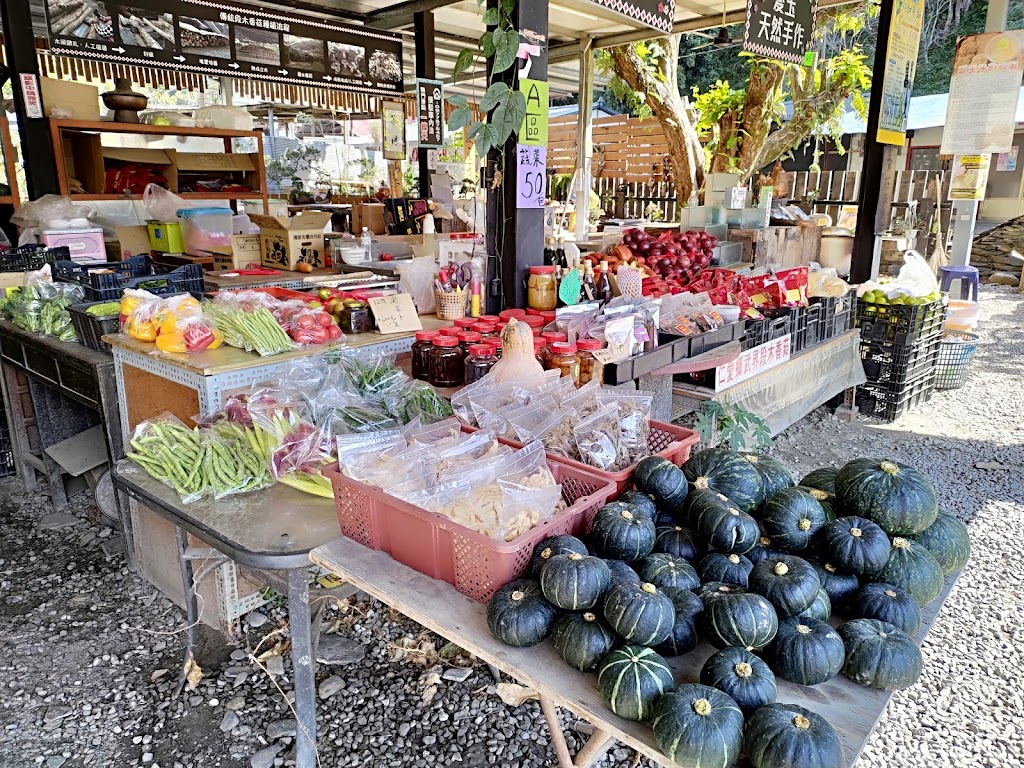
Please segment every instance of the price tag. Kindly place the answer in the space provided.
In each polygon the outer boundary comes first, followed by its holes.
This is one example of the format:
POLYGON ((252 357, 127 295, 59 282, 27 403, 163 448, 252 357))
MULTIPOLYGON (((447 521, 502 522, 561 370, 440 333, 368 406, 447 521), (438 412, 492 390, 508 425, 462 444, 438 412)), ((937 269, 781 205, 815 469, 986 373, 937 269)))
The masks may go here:
POLYGON ((545 203, 546 193, 545 187, 547 146, 530 146, 522 144, 517 144, 517 209, 542 209, 545 203))
POLYGON ((370 298, 369 303, 374 315, 378 331, 383 334, 389 334, 422 330, 422 324, 410 294, 395 294, 387 296, 370 298))
POLYGON ((592 352, 593 357, 601 364, 606 364, 619 361, 621 356, 614 350, 605 347, 604 349, 596 350, 592 352))

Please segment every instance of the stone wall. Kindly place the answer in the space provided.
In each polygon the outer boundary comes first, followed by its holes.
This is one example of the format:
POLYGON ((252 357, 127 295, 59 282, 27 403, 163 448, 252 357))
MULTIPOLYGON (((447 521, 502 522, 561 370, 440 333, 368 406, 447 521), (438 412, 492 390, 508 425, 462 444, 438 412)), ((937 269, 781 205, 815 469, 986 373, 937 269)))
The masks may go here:
POLYGON ((1002 272, 1014 275, 1019 279, 1024 261, 1024 215, 1011 220, 974 238, 970 263, 978 268, 982 281, 986 280, 992 273, 1002 272), (1013 255, 1013 251, 1020 255, 1013 255))

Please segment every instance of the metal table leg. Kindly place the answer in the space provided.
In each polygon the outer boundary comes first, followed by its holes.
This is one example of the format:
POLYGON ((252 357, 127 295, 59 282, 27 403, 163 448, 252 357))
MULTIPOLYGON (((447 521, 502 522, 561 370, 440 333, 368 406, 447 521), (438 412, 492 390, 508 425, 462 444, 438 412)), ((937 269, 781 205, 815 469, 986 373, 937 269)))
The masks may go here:
POLYGON ((317 764, 316 704, 315 697, 315 661, 312 648, 308 577, 306 568, 288 570, 288 607, 292 646, 291 653, 295 686, 295 706, 298 724, 296 744, 296 768, 314 768, 317 764))
POLYGON ((193 577, 193 567, 191 558, 187 556, 188 542, 188 534, 182 527, 176 526, 176 541, 179 561, 183 583, 188 627, 186 633, 186 651, 185 658, 174 693, 175 697, 182 692, 187 681, 187 674, 198 643, 198 605, 196 587, 193 577))

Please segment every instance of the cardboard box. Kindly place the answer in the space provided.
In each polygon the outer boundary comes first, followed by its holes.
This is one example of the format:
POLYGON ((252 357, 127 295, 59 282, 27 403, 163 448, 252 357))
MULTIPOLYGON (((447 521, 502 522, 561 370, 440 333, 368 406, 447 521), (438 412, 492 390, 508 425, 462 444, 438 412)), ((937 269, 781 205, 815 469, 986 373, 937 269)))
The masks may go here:
POLYGON ((384 220, 384 213, 385 207, 383 203, 363 203, 353 205, 353 233, 358 237, 361 233, 363 227, 367 227, 371 233, 379 235, 386 234, 386 226, 384 220))
POLYGON ((250 214, 251 221, 261 228, 260 238, 261 244, 261 265, 268 267, 294 271, 300 262, 309 264, 315 269, 324 268, 326 263, 324 229, 332 217, 330 212, 306 210, 290 218, 283 216, 276 217, 250 214))
POLYGON ((107 241, 107 251, 111 261, 121 261, 133 256, 150 253, 151 245, 147 225, 134 225, 132 226, 118 226, 114 227, 117 237, 116 241, 107 241))
POLYGON ((262 251, 261 244, 261 235, 235 234, 231 236, 232 246, 231 250, 225 249, 210 250, 214 260, 215 270, 233 270, 242 269, 251 264, 260 264, 262 251))
POLYGON ((96 122, 100 121, 99 89, 94 86, 78 82, 41 77, 40 83, 44 114, 49 117, 52 108, 58 107, 66 112, 70 112, 69 119, 96 122))
POLYGON ((105 174, 107 167, 115 163, 127 162, 132 163, 146 163, 162 167, 162 174, 168 178, 168 188, 173 190, 174 176, 171 159, 167 151, 159 149, 149 149, 106 147, 101 146, 99 134, 64 132, 62 136, 62 147, 67 175, 78 180, 82 185, 85 192, 91 194, 107 194, 105 174))

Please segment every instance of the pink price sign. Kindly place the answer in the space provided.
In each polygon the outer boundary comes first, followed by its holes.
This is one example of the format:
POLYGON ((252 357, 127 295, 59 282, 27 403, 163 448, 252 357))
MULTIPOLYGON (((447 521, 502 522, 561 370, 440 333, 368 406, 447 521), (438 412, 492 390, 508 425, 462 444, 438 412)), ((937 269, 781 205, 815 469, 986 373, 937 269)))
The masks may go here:
POLYGON ((531 146, 521 144, 517 146, 517 209, 542 209, 545 203, 546 191, 546 146, 531 146))

